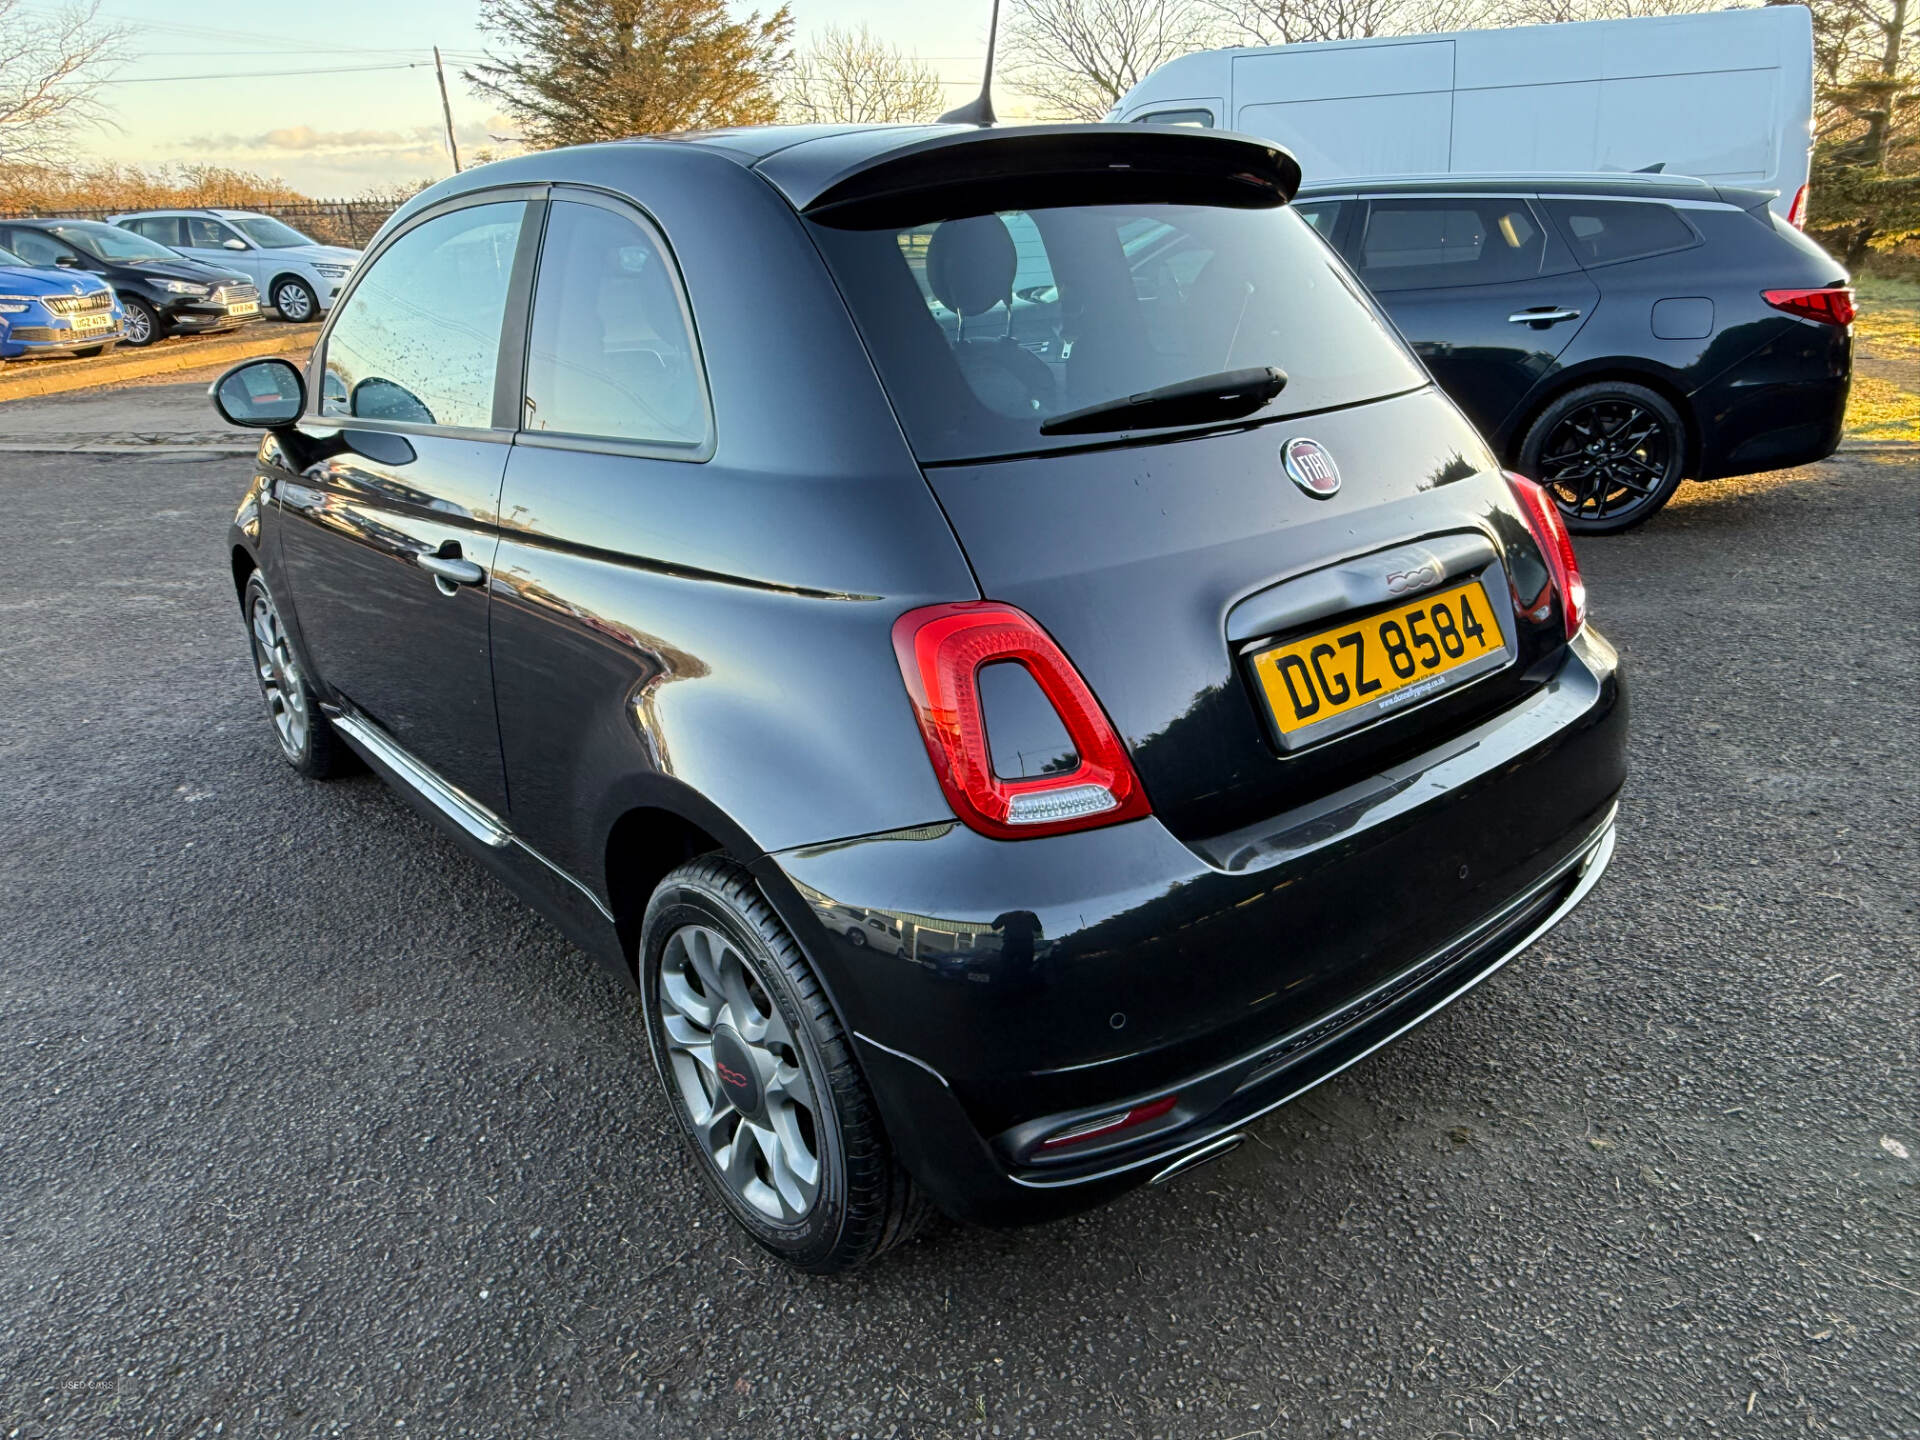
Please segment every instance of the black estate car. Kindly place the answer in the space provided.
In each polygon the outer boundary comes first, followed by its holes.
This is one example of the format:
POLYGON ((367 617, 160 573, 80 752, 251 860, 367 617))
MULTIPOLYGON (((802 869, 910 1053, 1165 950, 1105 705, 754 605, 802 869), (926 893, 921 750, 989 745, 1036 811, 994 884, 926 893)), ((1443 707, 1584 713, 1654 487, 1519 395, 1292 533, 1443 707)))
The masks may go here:
POLYGON ((227 330, 258 319, 258 289, 243 275, 202 264, 122 228, 97 221, 26 219, 0 221, 0 248, 11 250, 34 266, 80 269, 103 278, 117 293, 125 313, 123 343, 140 347, 173 333, 208 333, 227 330))
POLYGON ((1448 176, 1305 186, 1296 206, 1356 269, 1441 384, 1506 461, 1549 488, 1576 532, 1618 532, 1651 517, 1689 475, 1702 480, 1804 464, 1828 456, 1839 442, 1850 379, 1852 297, 1845 269, 1768 207, 1773 195, 1668 176, 1448 176))
POLYGON ((324 778, 359 756, 636 990, 669 1104, 716 1193, 761 1244, 817 1271, 854 1265, 910 1233, 929 1201, 964 1219, 1007 1224, 1069 1213, 1232 1149, 1248 1123, 1390 1042, 1510 961, 1586 895, 1612 851, 1627 716, 1614 652, 1585 620, 1585 590, 1564 524, 1541 488, 1510 475, 1289 204, 1300 171, 1285 150, 1232 135, 1149 126, 753 128, 556 150, 471 169, 410 200, 376 237, 302 374, 283 359, 247 362, 212 388, 224 416, 267 431, 230 535, 232 575, 279 745, 297 770, 324 778), (1012 333, 1051 304, 1051 329, 1012 333))

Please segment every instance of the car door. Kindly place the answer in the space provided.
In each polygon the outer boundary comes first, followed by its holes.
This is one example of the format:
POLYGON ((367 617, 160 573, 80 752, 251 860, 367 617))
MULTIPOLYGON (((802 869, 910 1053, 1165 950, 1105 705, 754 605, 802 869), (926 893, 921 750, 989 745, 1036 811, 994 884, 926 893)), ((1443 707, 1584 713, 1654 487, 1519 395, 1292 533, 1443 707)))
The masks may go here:
POLYGON ((518 358, 537 213, 537 191, 487 192, 425 212, 374 255, 331 323, 311 365, 319 391, 299 429, 320 458, 278 484, 281 560, 303 648, 323 684, 446 782, 498 814, 507 809, 488 646, 489 576, 498 542, 499 490, 512 437, 512 405, 496 402, 502 353, 518 358))
POLYGON ((183 216, 186 245, 181 250, 189 257, 220 270, 243 274, 257 286, 263 285, 261 253, 232 227, 214 217, 183 216), (229 248, 228 241, 239 241, 242 248, 229 248))
MULTIPOLYGON (((693 548, 697 537, 675 534, 687 494, 709 481, 701 463, 713 453, 710 402, 690 312, 666 240, 640 212, 608 197, 555 186, 549 204, 529 327, 519 433, 510 454, 501 506, 502 541, 494 569, 493 651, 496 693, 515 833, 574 876, 600 874, 604 837, 576 788, 580 776, 621 774, 638 729, 646 733, 655 706, 673 704, 672 681, 706 672, 664 634, 640 634, 622 618, 622 603, 644 580, 621 555, 693 548)), ((710 613, 715 622, 729 611, 724 599, 710 613)))
POLYGON ((1592 314, 1600 292, 1528 200, 1513 195, 1375 196, 1350 231, 1349 252, 1355 268, 1441 385, 1483 433, 1498 444, 1525 397, 1555 370, 1559 357, 1592 314))

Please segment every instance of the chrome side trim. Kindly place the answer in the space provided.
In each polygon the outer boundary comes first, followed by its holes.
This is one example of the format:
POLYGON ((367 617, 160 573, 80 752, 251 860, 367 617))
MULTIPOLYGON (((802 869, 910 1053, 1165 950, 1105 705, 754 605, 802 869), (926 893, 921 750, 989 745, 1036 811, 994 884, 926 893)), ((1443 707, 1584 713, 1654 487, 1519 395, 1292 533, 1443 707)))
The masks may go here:
POLYGON ((1039 1180, 1009 1174, 1010 1181, 1025 1188, 1047 1190, 1094 1182, 1150 1166, 1165 1166, 1197 1146, 1203 1147, 1211 1140, 1245 1130, 1256 1121, 1338 1075, 1400 1038, 1475 988, 1529 948, 1576 908, 1604 874, 1616 844, 1617 803, 1601 826, 1599 837, 1574 863, 1557 874, 1579 873, 1579 881, 1565 899, 1522 939, 1489 966, 1385 1036, 1332 1069, 1278 1099, 1197 1140, 1187 1139, 1175 1148, 1152 1155, 1140 1157, 1099 1172, 1063 1180, 1039 1180))
POLYGON ((556 876, 578 890, 610 925, 618 924, 616 918, 606 904, 583 882, 522 839, 517 834, 510 837, 515 848, 537 861, 556 876))
POLYGON ((463 832, 489 846, 503 847, 513 838, 503 820, 413 758, 380 728, 358 717, 330 706, 322 709, 335 728, 379 766, 423 796, 463 832))
POLYGON ((908 1053, 886 1045, 860 1032, 854 1031, 855 1038, 876 1049, 917 1066, 935 1078, 943 1087, 951 1089, 948 1081, 939 1071, 926 1062, 908 1053))

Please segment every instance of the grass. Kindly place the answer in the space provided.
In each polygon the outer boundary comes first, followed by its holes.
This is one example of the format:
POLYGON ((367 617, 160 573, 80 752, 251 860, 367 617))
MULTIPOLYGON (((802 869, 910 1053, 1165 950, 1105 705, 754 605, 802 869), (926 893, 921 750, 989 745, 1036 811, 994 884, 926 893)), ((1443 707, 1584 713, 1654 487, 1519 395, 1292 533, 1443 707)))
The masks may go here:
POLYGON ((1854 280, 1859 307, 1855 322, 1855 366, 1847 413, 1846 433, 1849 440, 1886 441, 1920 441, 1920 281, 1865 275, 1854 280))

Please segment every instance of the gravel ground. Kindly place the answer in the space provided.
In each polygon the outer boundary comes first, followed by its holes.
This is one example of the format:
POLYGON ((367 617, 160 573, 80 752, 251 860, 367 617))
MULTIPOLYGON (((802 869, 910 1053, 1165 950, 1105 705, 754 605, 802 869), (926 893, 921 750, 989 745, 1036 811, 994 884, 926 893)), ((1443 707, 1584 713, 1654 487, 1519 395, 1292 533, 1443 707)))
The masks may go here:
POLYGON ((221 542, 244 469, 229 459, 3 456, 0 489, 11 533, 0 598, 0 1437, 549 1436, 1392 1436, 1920 1436, 1920 1043, 1916 1043, 1920 642, 1914 474, 1906 462, 1852 458, 1781 476, 1692 488, 1640 534, 1582 545, 1602 629, 1623 648, 1635 685, 1634 767, 1614 869, 1584 908, 1532 952, 1416 1035, 1255 1127, 1256 1142, 1185 1181, 1052 1228, 997 1234, 948 1225, 854 1278, 799 1278, 762 1257, 707 1205, 648 1068, 635 1008, 608 979, 370 778, 312 786, 278 761, 252 685, 221 542))

